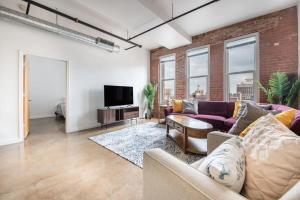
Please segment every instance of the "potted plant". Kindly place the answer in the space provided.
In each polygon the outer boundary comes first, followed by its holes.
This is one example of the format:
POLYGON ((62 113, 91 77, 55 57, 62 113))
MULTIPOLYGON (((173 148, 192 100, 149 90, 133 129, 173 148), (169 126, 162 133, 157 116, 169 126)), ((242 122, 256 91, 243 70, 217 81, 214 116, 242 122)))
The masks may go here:
POLYGON ((147 100, 147 118, 150 119, 151 119, 153 113, 154 103, 155 98, 157 90, 157 84, 154 84, 150 83, 145 87, 144 92, 144 94, 147 100))
POLYGON ((293 106, 298 95, 298 92, 300 88, 300 79, 296 80, 296 79, 289 80, 289 78, 287 74, 283 72, 277 72, 273 73, 268 83, 268 87, 264 87, 259 81, 258 84, 259 88, 266 94, 268 102, 274 104, 280 104, 289 106, 293 106))

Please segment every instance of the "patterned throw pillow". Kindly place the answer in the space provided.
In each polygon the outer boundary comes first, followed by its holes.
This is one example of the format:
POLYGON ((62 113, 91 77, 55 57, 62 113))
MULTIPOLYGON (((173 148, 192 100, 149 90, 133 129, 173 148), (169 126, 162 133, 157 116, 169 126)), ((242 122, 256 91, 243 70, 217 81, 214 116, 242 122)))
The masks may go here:
POLYGON ((300 179, 300 137, 292 132, 282 123, 277 120, 272 114, 269 114, 260 118, 243 139, 243 146, 246 157, 246 177, 242 194, 250 199, 278 199, 297 183, 300 179))
POLYGON ((198 114, 198 102, 196 101, 191 101, 183 100, 183 109, 182 113, 185 114, 198 114))
POLYGON ((210 154, 204 160, 199 167, 198 170, 210 177, 216 181, 224 185, 234 191, 240 193, 244 183, 245 175, 245 156, 244 151, 242 145, 242 139, 236 136, 228 140, 221 145, 217 148, 210 154))
POLYGON ((247 104, 243 102, 242 102, 239 112, 238 111, 237 115, 235 119, 237 119, 237 120, 242 116, 245 111, 247 107, 247 104))

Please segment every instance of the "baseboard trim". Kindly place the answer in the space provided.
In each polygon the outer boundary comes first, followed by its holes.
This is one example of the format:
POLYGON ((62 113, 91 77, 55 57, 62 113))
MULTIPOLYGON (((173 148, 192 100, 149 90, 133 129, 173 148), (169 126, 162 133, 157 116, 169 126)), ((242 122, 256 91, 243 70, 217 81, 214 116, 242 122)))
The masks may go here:
POLYGON ((42 115, 40 116, 31 116, 30 119, 36 119, 45 118, 49 118, 52 117, 50 118, 55 117, 57 116, 53 115, 42 115))
POLYGON ((101 127, 101 123, 100 125, 99 123, 95 124, 94 123, 89 125, 85 125, 77 126, 75 129, 74 127, 69 129, 67 132, 68 133, 75 133, 81 131, 92 129, 96 128, 100 128, 101 127))
POLYGON ((23 141, 18 138, 14 138, 14 139, 5 140, 0 142, 0 146, 3 146, 13 144, 22 142, 23 141))

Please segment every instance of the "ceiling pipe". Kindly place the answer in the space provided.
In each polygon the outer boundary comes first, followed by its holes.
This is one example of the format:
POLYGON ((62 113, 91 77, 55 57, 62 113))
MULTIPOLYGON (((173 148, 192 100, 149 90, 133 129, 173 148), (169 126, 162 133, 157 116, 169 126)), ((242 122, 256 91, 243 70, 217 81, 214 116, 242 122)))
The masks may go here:
POLYGON ((118 52, 120 51, 120 47, 109 41, 101 38, 97 38, 81 33, 65 27, 60 26, 56 24, 37 18, 27 15, 23 14, 23 13, 0 6, 0 18, 1 18, 17 22, 31 26, 39 29, 57 34, 75 40, 82 42, 89 45, 104 49, 110 52, 118 52))
POLYGON ((79 19, 66 14, 56 10, 32 0, 21 0, 35 6, 48 11, 55 14, 73 21, 79 24, 86 26, 90 28, 106 34, 111 36, 128 43, 134 45, 132 46, 137 47, 141 48, 143 46, 122 37, 109 32, 105 30, 90 24, 79 19))
MULTIPOLYGON (((211 0, 213 1, 208 2, 197 7, 193 9, 183 13, 175 17, 173 17, 173 8, 172 10, 172 18, 155 26, 152 27, 144 31, 129 38, 128 40, 131 40, 140 36, 144 34, 160 27, 177 19, 189 14, 198 10, 205 7, 217 2, 221 0, 211 0)), ((127 50, 134 48, 136 46, 131 46, 131 47, 124 49, 127 50)), ((173 3, 172 6, 173 7, 173 3)))
POLYGON ((29 13, 31 4, 29 0, 26 10, 26 15, 30 14, 29 13))

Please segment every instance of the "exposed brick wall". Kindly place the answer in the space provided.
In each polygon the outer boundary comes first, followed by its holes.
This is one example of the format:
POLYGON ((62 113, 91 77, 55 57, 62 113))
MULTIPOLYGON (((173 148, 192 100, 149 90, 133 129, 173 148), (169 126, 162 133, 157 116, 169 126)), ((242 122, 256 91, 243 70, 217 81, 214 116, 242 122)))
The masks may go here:
POLYGON ((224 48, 223 43, 219 43, 217 44, 212 44, 210 47, 210 100, 216 101, 225 99, 224 98, 224 93, 223 89, 224 81, 224 69, 223 65, 224 61, 224 48))
MULTIPOLYGON (((249 20, 216 30, 195 36, 192 39, 192 44, 170 50, 163 48, 164 47, 151 50, 150 55, 150 81, 154 83, 159 83, 159 58, 162 56, 174 53, 176 54, 176 98, 186 98, 186 51, 189 49, 206 45, 210 45, 210 100, 224 100, 224 41, 226 40, 253 33, 259 33, 259 77, 261 82, 266 84, 272 72, 279 71, 283 71, 290 74, 298 75, 298 46, 297 13, 297 7, 293 7, 249 20)), ((265 97, 261 92, 260 97, 260 101, 265 103, 265 97)), ((156 111, 157 113, 159 95, 156 100, 156 111)))

